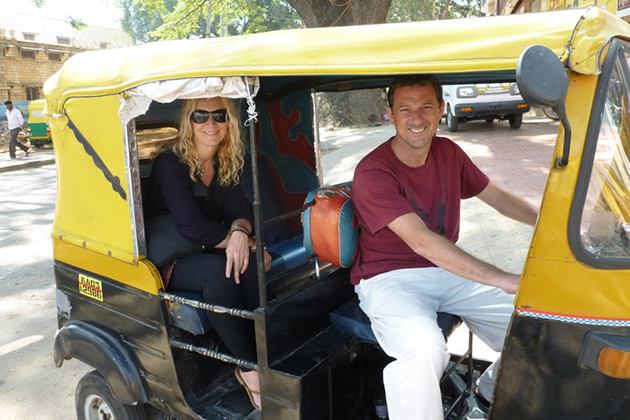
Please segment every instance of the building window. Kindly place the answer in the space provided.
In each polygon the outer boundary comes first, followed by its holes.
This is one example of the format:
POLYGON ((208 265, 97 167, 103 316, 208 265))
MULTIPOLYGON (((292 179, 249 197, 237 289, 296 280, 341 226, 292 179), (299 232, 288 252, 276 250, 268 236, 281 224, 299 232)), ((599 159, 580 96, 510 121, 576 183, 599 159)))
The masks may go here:
POLYGON ((39 99, 39 88, 37 87, 26 87, 26 96, 28 101, 39 99))
POLYGON ((25 41, 35 41, 35 34, 33 33, 23 33, 23 37, 25 41))
POLYGON ((31 50, 21 50, 21 54, 22 58, 27 59, 35 59, 35 51, 31 50))
POLYGON ((55 52, 49 52, 49 60, 54 61, 61 61, 61 53, 55 52))
POLYGON ((70 45, 70 38, 66 37, 62 37, 58 36, 57 39, 57 43, 61 45, 70 45))
POLYGON ((104 42, 101 42, 100 45, 100 49, 107 49, 109 44, 104 42))

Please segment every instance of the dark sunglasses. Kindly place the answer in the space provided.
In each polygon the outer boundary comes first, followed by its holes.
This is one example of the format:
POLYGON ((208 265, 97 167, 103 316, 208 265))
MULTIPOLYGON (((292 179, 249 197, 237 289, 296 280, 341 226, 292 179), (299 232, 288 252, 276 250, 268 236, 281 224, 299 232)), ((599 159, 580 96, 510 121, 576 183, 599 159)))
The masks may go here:
POLYGON ((227 119, 227 109, 219 109, 211 112, 204 110, 194 110, 191 114, 191 119, 194 123, 198 124, 202 124, 208 122, 210 115, 214 121, 220 123, 225 123, 227 119))

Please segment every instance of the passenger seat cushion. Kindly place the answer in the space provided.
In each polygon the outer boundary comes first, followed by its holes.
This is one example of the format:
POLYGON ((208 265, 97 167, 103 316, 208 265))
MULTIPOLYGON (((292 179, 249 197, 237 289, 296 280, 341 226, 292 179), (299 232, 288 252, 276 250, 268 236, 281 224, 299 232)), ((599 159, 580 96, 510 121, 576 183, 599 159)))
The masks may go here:
POLYGON ((321 188, 310 192, 307 196, 305 203, 315 202, 312 206, 305 210, 302 216, 302 221, 304 232, 304 245, 309 255, 316 254, 320 260, 328 261, 338 267, 345 268, 351 266, 357 256, 358 248, 358 229, 359 225, 350 196, 351 190, 348 184, 321 188))

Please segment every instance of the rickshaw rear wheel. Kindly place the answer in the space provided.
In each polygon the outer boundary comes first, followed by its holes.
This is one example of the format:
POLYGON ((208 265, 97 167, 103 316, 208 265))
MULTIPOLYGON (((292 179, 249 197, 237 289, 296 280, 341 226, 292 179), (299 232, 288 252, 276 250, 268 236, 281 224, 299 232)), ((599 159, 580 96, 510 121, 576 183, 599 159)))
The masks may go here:
POLYGON ((105 379, 99 372, 95 370, 85 375, 79 382, 77 386, 75 401, 77 416, 78 420, 145 420, 146 416, 142 405, 133 406, 122 403, 115 397, 105 379))

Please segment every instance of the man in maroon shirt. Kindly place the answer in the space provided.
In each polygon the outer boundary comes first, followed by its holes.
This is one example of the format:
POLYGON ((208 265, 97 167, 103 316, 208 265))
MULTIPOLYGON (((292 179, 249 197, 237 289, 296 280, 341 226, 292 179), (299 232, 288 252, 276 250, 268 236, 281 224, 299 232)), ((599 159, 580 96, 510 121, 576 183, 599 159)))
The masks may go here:
MULTIPOLYGON (((352 280, 362 308, 370 318, 375 335, 385 352, 396 359, 384 369, 384 380, 390 420, 443 420, 439 380, 449 358, 445 341, 436 323, 437 311, 455 314, 463 318, 470 329, 495 351, 501 351, 513 307, 513 298, 520 276, 505 272, 468 254, 456 246, 459 230, 461 199, 477 197, 507 217, 534 226, 538 211, 528 203, 494 184, 457 145, 448 139, 435 136, 444 107, 441 84, 433 75, 398 76, 390 83, 387 112, 396 129, 396 135, 366 156, 356 168, 352 192, 352 199, 361 224, 358 259, 352 271, 352 280)), ((478 381, 478 392, 486 399, 492 398, 496 361, 478 381)))

